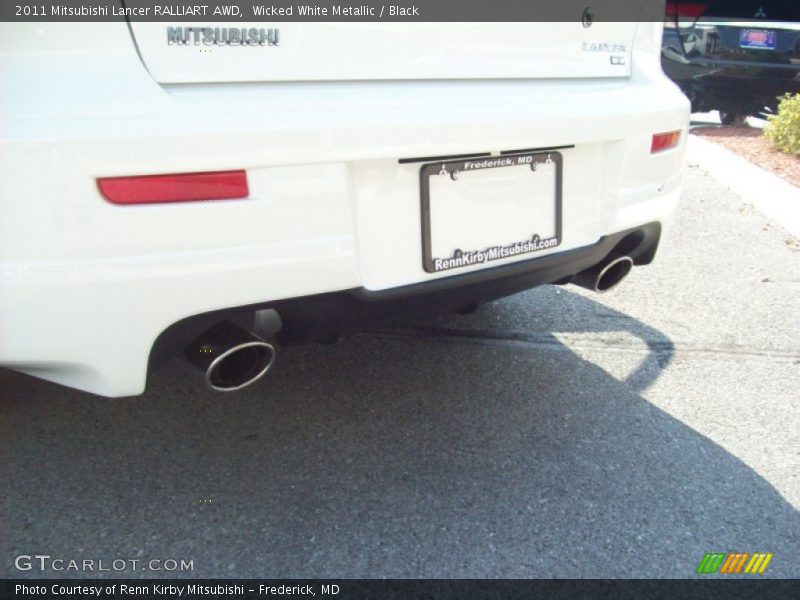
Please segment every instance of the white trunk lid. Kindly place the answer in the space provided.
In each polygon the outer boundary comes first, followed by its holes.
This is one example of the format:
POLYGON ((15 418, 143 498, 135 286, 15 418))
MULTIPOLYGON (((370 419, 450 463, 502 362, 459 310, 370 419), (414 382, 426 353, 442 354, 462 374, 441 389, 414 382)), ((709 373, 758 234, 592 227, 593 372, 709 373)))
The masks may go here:
POLYGON ((626 77, 630 75, 631 49, 637 23, 629 22, 596 22, 588 29, 580 22, 544 23, 300 23, 155 23, 133 22, 132 30, 142 58, 153 77, 161 83, 190 83, 359 80, 528 78, 575 78, 626 77))

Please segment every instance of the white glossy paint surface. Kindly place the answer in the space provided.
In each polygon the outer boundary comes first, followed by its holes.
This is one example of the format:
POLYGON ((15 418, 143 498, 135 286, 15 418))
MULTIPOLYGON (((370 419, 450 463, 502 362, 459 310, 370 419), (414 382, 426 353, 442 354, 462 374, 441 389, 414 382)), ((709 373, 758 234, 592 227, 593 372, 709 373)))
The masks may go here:
MULTIPOLYGON (((58 24, 0 25, 0 334, 0 364, 64 384, 108 396, 135 395, 145 389, 149 353, 156 336, 177 320, 216 309, 358 287, 377 290, 453 275, 479 266, 430 275, 421 268, 419 164, 398 164, 400 158, 500 151, 566 145, 564 156, 563 243, 554 252, 591 244, 601 236, 653 221, 667 222, 680 194, 684 146, 651 157, 651 134, 688 127, 688 102, 660 71, 660 25, 637 25, 629 77, 606 78, 606 68, 594 72, 575 49, 554 60, 558 65, 583 64, 567 78, 537 78, 535 60, 526 79, 515 61, 513 78, 450 80, 272 82, 160 85, 143 67, 126 26, 110 23, 75 26, 58 24), (125 207, 106 204, 96 188, 97 177, 222 170, 247 169, 251 197, 243 200, 125 207)), ((551 24, 527 24, 533 37, 546 38, 551 24)), ((442 25, 440 45, 461 30, 442 25)), ((430 32, 424 44, 438 43, 430 32)), ((200 72, 187 68, 187 79, 200 72)), ((325 62, 336 63, 335 52, 325 62)))

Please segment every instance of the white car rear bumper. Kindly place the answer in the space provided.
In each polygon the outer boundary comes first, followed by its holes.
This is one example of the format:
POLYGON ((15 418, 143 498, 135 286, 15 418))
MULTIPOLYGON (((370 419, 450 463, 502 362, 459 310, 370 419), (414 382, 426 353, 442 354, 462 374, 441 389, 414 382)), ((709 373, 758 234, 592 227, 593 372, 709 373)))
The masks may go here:
POLYGON ((3 119, 0 194, 0 365, 106 396, 135 395, 145 390, 149 354, 158 335, 180 319, 215 310, 349 289, 385 290, 469 272, 480 266, 433 274, 423 271, 421 258, 419 176, 421 162, 399 164, 399 159, 564 146, 563 244, 536 257, 592 245, 604 236, 652 222, 665 223, 678 201, 682 179, 683 146, 655 155, 649 153, 652 134, 686 128, 689 103, 663 75, 638 73, 628 80, 517 81, 296 84, 156 87, 153 98, 132 114, 128 97, 117 112, 106 98, 103 113, 55 116, 20 114, 3 119), (118 207, 103 200, 95 186, 97 177, 225 170, 246 168, 251 197, 243 200, 118 207))

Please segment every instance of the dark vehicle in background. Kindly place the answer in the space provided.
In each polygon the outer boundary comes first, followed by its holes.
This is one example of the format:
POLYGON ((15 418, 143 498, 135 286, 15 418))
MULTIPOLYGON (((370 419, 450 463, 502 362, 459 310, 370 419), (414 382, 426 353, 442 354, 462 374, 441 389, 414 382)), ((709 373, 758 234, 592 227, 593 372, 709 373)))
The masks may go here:
POLYGON ((750 115, 776 109, 778 97, 788 93, 800 93, 800 0, 713 0, 709 2, 690 2, 667 0, 662 56, 662 63, 665 73, 678 84, 691 101, 693 113, 718 110, 723 124, 732 124, 750 115))

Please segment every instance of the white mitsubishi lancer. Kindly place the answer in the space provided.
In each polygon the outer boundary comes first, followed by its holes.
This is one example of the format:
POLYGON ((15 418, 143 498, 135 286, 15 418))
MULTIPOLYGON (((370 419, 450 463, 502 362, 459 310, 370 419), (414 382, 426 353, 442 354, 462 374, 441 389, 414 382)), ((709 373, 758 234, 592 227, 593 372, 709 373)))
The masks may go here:
POLYGON ((229 392, 251 384, 271 368, 278 345, 319 340, 417 315, 455 312, 538 285, 575 283, 601 292, 618 284, 633 267, 651 263, 680 194, 690 103, 661 71, 661 22, 453 23, 328 22, 228 23, 180 22, 16 23, 0 27, 0 365, 106 397, 137 395, 145 391, 149 366, 160 356, 183 352, 213 389, 229 392))

